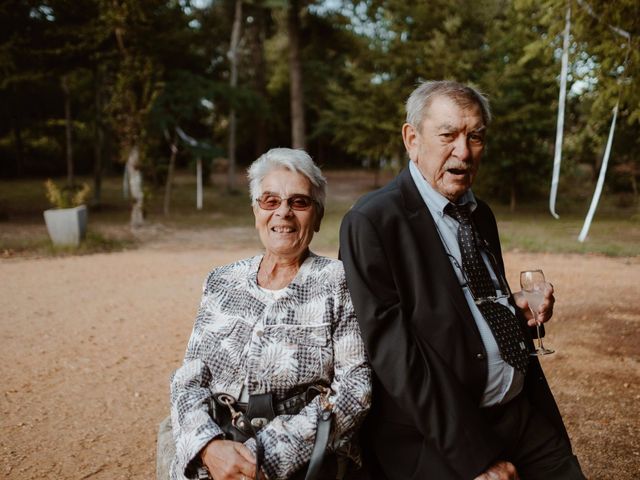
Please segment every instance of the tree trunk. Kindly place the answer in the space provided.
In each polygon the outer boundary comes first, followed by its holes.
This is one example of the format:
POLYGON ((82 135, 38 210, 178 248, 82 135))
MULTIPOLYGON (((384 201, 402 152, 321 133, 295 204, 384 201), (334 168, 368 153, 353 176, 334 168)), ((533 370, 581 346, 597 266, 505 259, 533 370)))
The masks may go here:
POLYGON ((232 108, 229 117, 229 137, 228 141, 229 159, 227 171, 227 189, 229 193, 233 193, 235 190, 236 150, 236 116, 235 109, 232 108))
MULTIPOLYGON (((237 86, 237 80, 238 74, 237 70, 238 58, 238 47, 240 42, 242 19, 242 0, 236 0, 233 26, 228 55, 230 62, 230 83, 231 91, 234 91, 237 86)), ((229 121, 228 155, 229 159, 227 188, 229 192, 235 192, 235 186, 236 148, 236 113, 235 108, 232 104, 230 112, 229 121)))
POLYGON ((17 177, 21 177, 23 175, 24 155, 24 143, 22 139, 22 134, 20 125, 19 120, 16 115, 12 117, 13 125, 13 133, 15 156, 15 173, 17 177))
MULTIPOLYGON (((264 46, 266 35, 266 31, 265 8, 259 8, 256 15, 257 19, 255 30, 255 39, 252 50, 253 54, 253 62, 255 70, 255 88, 261 97, 265 102, 268 96, 266 82, 266 64, 264 46)), ((257 158, 266 151, 268 143, 267 126, 267 122, 264 113, 261 111, 256 119, 255 128, 255 144, 254 157, 257 158)))
MULTIPOLYGON (((510 213, 514 213, 516 209, 517 192, 515 182, 514 180, 512 183, 511 181, 510 192, 510 213)), ((514 179, 515 181, 515 176, 514 179)))
POLYGON ((291 0, 287 14, 287 18, 289 45, 290 95, 292 147, 302 149, 306 148, 304 106, 303 80, 302 67, 300 57, 300 9, 298 0, 291 0))
POLYGON ((202 164, 202 160, 199 155, 196 160, 196 171, 197 181, 196 202, 196 206, 197 210, 202 210, 203 204, 203 179, 202 164))
POLYGON ((68 76, 64 75, 61 80, 61 84, 64 95, 65 124, 66 150, 67 176, 67 184, 70 188, 74 183, 74 172, 72 144, 71 101, 68 76))
POLYGON ((123 171, 122 184, 122 195, 124 200, 128 200, 129 198, 129 177, 128 172, 127 165, 126 163, 123 171))
MULTIPOLYGON (((118 49, 121 55, 119 68, 115 71, 116 79, 112 93, 112 103, 111 114, 115 131, 119 136, 122 158, 126 159, 124 182, 128 184, 129 194, 132 202, 131 219, 131 227, 136 228, 144 224, 144 207, 143 176, 141 170, 140 152, 145 143, 145 125, 159 90, 156 75, 160 67, 149 52, 140 46, 135 40, 137 34, 132 27, 140 21, 138 3, 118 0, 109 0, 104 7, 113 10, 114 15, 108 23, 113 29, 118 49)), ((124 188, 123 195, 128 191, 124 188)))
POLYGON ((165 187, 164 201, 163 206, 163 212, 165 216, 169 215, 170 208, 171 192, 175 166, 175 161, 178 149, 177 148, 177 139, 175 135, 172 139, 165 130, 165 135, 171 143, 170 148, 171 152, 165 187))
POLYGON ((634 202, 637 203, 638 199, 638 188, 636 179, 637 171, 637 170, 634 163, 630 162, 629 175, 630 184, 632 189, 634 202))
POLYGON ((130 193, 132 201, 132 206, 130 224, 132 229, 140 227, 144 224, 144 204, 143 181, 142 173, 140 170, 140 156, 138 144, 134 144, 131 148, 127 160, 126 167, 130 193))
POLYGON ((103 161, 102 150, 104 138, 104 131, 102 121, 102 79, 98 68, 95 69, 95 95, 94 140, 94 178, 93 205, 98 207, 101 203, 101 193, 103 166, 103 161))
MULTIPOLYGON (((23 175, 24 165, 24 144, 22 136, 22 123, 21 110, 15 106, 14 102, 11 102, 9 108, 11 112, 10 118, 13 136, 13 142, 15 153, 15 175, 20 178, 23 175)), ((18 89, 14 83, 12 90, 14 98, 19 98, 18 89)))

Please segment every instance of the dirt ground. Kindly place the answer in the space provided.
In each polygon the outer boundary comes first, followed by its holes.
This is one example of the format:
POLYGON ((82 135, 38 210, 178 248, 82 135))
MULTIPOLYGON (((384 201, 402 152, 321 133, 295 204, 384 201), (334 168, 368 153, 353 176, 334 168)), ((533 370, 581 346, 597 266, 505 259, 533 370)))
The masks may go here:
MULTIPOLYGON (((139 249, 117 253, 58 258, 0 260, 0 379, 0 479, 110 479, 155 478, 155 443, 157 424, 168 414, 168 377, 181 361, 197 307, 202 281, 211 267, 255 254, 259 247, 257 241, 235 241, 254 234, 246 230, 232 229, 192 232, 159 232, 139 249)), ((506 253, 510 284, 517 285, 517 272, 528 267, 542 268, 556 289, 557 304, 555 318, 549 326, 546 343, 558 353, 541 359, 585 472, 590 479, 634 479, 640 477, 640 308, 638 301, 640 278, 640 258, 627 259, 571 255, 506 253)), ((335 252, 320 252, 335 257, 335 252)))

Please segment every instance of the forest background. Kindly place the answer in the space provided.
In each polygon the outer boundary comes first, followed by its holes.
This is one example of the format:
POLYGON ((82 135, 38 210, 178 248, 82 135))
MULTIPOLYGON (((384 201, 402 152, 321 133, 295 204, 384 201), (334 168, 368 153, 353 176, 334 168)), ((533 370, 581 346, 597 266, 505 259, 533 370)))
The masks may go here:
MULTIPOLYGON (((475 85, 489 96, 495 117, 477 191, 515 210, 520 203, 540 201, 548 196, 554 148, 562 38, 567 6, 571 7, 568 91, 560 196, 583 211, 592 194, 604 150, 614 105, 620 100, 620 111, 604 195, 617 206, 638 213, 640 94, 640 6, 636 1, 494 0, 469 1, 339 0, 178 0, 50 0, 46 1, 8 0, 0 5, 3 27, 0 37, 0 177, 7 179, 66 176, 65 184, 72 188, 80 178, 92 178, 92 206, 96 211, 103 202, 103 179, 129 171, 128 181, 144 179, 146 198, 161 186, 169 197, 174 171, 193 172, 199 159, 206 179, 211 172, 227 172, 226 190, 236 191, 235 174, 271 146, 305 147, 323 168, 401 168, 405 158, 399 130, 404 118, 404 100, 421 79, 454 79, 475 85), (630 34, 628 39, 618 35, 616 28, 630 34)), ((7 218, 15 213, 6 198, 0 204, 0 216, 7 218)))

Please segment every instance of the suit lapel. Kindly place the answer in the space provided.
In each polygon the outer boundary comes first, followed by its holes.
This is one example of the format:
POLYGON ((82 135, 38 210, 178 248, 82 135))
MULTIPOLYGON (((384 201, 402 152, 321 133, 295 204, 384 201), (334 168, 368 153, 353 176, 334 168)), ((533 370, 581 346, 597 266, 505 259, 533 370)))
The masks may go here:
POLYGON ((421 263, 425 261, 428 254, 430 267, 424 266, 422 271, 432 271, 429 275, 446 284, 451 303, 462 319, 467 323, 469 327, 477 331, 477 326, 473 318, 457 278, 430 212, 419 192, 407 167, 397 177, 400 191, 403 199, 407 217, 415 236, 424 247, 416 253, 416 261, 421 263))

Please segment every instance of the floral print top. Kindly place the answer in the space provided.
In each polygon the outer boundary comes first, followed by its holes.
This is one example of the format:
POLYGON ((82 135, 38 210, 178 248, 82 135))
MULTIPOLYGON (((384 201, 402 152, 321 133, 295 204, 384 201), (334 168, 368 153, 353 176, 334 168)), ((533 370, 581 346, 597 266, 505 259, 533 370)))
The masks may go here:
MULTIPOLYGON (((173 375, 171 383, 171 414, 176 453, 171 470, 171 479, 195 478, 194 463, 203 447, 211 440, 222 436, 222 432, 208 413, 208 399, 213 393, 226 392, 238 398, 244 388, 248 394, 274 393, 274 402, 288 397, 301 386, 316 384, 330 385, 332 393, 329 399, 333 405, 332 434, 330 448, 359 462, 359 452, 352 440, 353 434, 369 408, 371 400, 371 373, 348 290, 341 262, 310 253, 301 266, 296 276, 285 289, 273 293, 257 285, 257 272, 263 255, 257 256, 214 269, 205 280, 201 303, 188 345, 183 365, 173 375)), ((297 415, 279 415, 258 433, 265 451, 263 469, 270 479, 285 479, 307 464, 311 455, 321 408, 319 395, 297 415)), ((255 453, 255 439, 250 439, 244 444, 255 453)))

